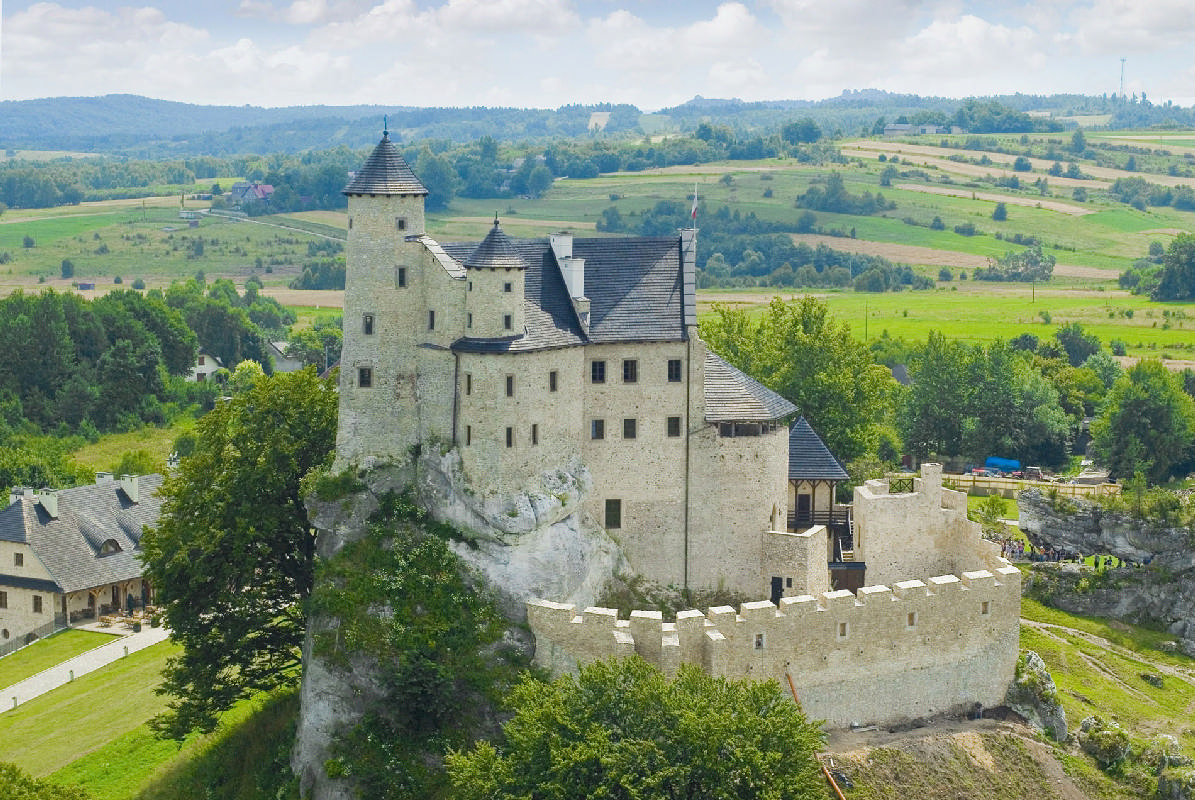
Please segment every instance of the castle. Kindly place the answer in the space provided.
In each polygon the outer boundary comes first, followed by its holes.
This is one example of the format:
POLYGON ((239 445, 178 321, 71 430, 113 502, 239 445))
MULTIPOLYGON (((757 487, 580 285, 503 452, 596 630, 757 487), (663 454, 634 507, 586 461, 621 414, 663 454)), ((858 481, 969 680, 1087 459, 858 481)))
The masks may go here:
POLYGON ((966 495, 943 488, 940 465, 924 465, 921 477, 874 481, 857 488, 851 507, 834 504, 835 484, 848 476, 803 419, 791 403, 725 362, 702 343, 696 327, 696 228, 680 230, 676 236, 583 238, 560 232, 542 240, 507 237, 498 220, 480 243, 440 243, 424 231, 426 190, 386 134, 348 185, 348 236, 337 460, 341 466, 395 463, 431 450, 451 454, 468 495, 497 499, 551 483, 554 475, 578 476, 574 492, 558 492, 555 509, 607 533, 617 544, 629 572, 659 586, 724 590, 769 600, 683 613, 672 623, 646 611, 620 621, 613 611, 525 597, 538 663, 556 672, 596 658, 635 652, 669 670, 693 662, 717 674, 791 678, 810 714, 838 724, 920 716, 963 706, 999 703, 1016 668, 1020 576, 966 518, 966 495))

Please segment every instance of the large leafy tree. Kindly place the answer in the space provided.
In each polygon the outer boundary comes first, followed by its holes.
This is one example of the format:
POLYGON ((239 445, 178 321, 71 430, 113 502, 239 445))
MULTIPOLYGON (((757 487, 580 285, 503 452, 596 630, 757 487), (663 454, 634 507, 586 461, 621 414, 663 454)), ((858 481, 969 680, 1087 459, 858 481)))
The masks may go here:
POLYGON ((472 751, 450 755, 447 763, 456 799, 498 800, 535 797, 570 798, 602 797, 635 798, 825 798, 815 753, 823 745, 823 735, 775 681, 760 682, 712 677, 692 665, 682 666, 673 681, 638 657, 610 662, 596 662, 581 669, 579 674, 544 683, 528 678, 514 690, 511 703, 516 715, 504 725, 502 741, 496 746, 481 741, 472 751))
POLYGON ((1153 300, 1189 300, 1195 297, 1195 234, 1180 234, 1171 242, 1164 255, 1160 281, 1151 294, 1153 300))
POLYGON ((882 430, 890 424, 896 384, 887 368, 873 363, 869 349, 853 338, 848 325, 834 321, 825 303, 807 295, 792 303, 774 297, 759 322, 754 321, 743 311, 714 305, 715 317, 701 324, 701 337, 727 361, 793 402, 840 460, 851 461, 875 450, 882 430))
POLYGON ((933 454, 952 455, 960 453, 962 449, 965 415, 960 411, 969 405, 971 393, 966 379, 971 358, 970 348, 960 342, 948 339, 940 333, 931 330, 924 351, 911 362, 909 372, 912 384, 905 397, 898 423, 908 450, 921 459, 933 454))
POLYGON ((308 370, 260 379, 253 388, 219 404, 197 424, 195 448, 163 485, 164 504, 157 527, 146 531, 142 544, 146 569, 182 654, 168 662, 161 691, 173 695, 169 710, 155 721, 159 732, 178 739, 195 729, 212 730, 220 713, 245 696, 295 680, 304 630, 304 603, 312 588, 314 539, 302 500, 299 480, 310 470, 328 464, 334 447, 337 401, 334 387, 308 370))
POLYGON ((1092 447, 1098 460, 1108 467, 1112 478, 1130 478, 1139 471, 1152 483, 1162 482, 1172 475, 1190 458, 1195 437, 1195 401, 1183 391, 1180 378, 1166 369, 1159 360, 1140 361, 1118 379, 1109 392, 1102 413, 1091 425, 1092 447))

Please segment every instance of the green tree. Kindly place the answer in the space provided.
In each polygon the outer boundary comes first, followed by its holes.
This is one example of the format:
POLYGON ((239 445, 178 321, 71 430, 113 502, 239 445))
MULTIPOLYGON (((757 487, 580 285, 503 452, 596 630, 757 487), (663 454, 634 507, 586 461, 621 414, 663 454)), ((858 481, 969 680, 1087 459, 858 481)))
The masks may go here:
POLYGON ((1189 458, 1195 435, 1195 401, 1184 392, 1179 377, 1167 370, 1159 360, 1148 359, 1138 362, 1116 381, 1109 392, 1102 412, 1091 424, 1092 448, 1098 460, 1107 467, 1112 478, 1128 478, 1141 471, 1152 484, 1165 481, 1189 458))
POLYGON ((1171 242, 1162 258, 1162 268, 1160 281, 1151 294, 1151 300, 1190 300, 1195 298, 1195 235, 1187 233, 1178 235, 1171 242))
POLYGON ((971 358, 969 348, 955 340, 948 339, 939 332, 931 331, 923 352, 909 363, 909 374, 913 383, 904 398, 898 423, 906 448, 920 459, 935 454, 949 456, 962 452, 964 411, 969 407, 970 391, 965 378, 971 358))
POLYGON ((1100 343, 1098 338, 1095 334, 1085 333, 1080 323, 1072 322, 1064 325, 1055 333, 1055 337, 1065 350, 1070 364, 1076 367, 1082 365, 1086 360, 1100 351, 1100 343))
POLYGON ((1006 204, 1003 202, 998 202, 992 214, 992 219, 995 221, 1006 221, 1008 216, 1006 204))
POLYGON ((154 584, 173 636, 184 651, 168 663, 160 692, 172 695, 169 710, 155 720, 155 728, 166 737, 181 738, 194 729, 212 730, 220 713, 253 693, 295 681, 305 627, 303 606, 312 587, 314 538, 302 500, 299 480, 309 471, 329 463, 335 439, 337 398, 334 387, 308 370, 262 378, 252 389, 219 404, 197 423, 195 448, 163 485, 164 500, 158 526, 147 531, 142 541, 146 574, 154 584))
POLYGON ((817 725, 810 722, 775 681, 759 682, 711 677, 696 667, 683 665, 673 681, 638 657, 611 662, 596 662, 582 668, 579 674, 544 683, 528 678, 514 690, 511 703, 516 715, 503 726, 503 737, 498 746, 482 741, 470 751, 450 754, 447 764, 456 797, 462 800, 514 800, 518 798, 769 798, 824 798, 816 752, 825 740, 817 725))
POLYGON ((840 461, 852 461, 876 449, 879 431, 890 425, 896 384, 888 369, 873 363, 868 348, 853 337, 849 325, 833 320, 825 303, 807 295, 792 303, 774 297, 758 323, 751 320, 745 312, 714 304, 715 316, 701 324, 701 337, 726 360, 794 403, 840 461))
POLYGON ((1070 149, 1072 153, 1081 154, 1085 151, 1087 146, 1085 136, 1081 130, 1076 130, 1072 135, 1070 149))
POLYGON ((460 180, 453 165, 446 157, 433 154, 429 148, 424 147, 419 154, 416 167, 420 180, 428 191, 426 203, 428 209, 443 209, 447 207, 458 191, 460 180))
POLYGON ((33 778, 12 763, 0 762, 0 800, 88 800, 91 796, 83 788, 55 783, 49 780, 33 778))
POLYGON ((540 164, 532 168, 527 179, 527 193, 533 197, 540 197, 553 185, 553 177, 550 169, 544 165, 540 164))

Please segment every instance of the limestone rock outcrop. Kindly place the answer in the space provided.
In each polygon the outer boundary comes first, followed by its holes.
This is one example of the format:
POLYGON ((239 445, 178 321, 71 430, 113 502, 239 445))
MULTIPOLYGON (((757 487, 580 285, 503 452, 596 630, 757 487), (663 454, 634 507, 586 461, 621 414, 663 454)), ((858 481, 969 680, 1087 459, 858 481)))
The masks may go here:
MULTIPOLYGON (((623 564, 621 551, 605 532, 585 519, 580 504, 589 487, 588 473, 582 468, 545 474, 534 485, 504 496, 478 497, 470 492, 454 452, 422 454, 416 463, 402 465, 366 464, 362 489, 341 498, 322 500, 308 498, 309 519, 317 530, 317 557, 331 559, 348 543, 365 538, 370 517, 387 493, 413 488, 418 499, 438 520, 455 526, 464 538, 450 545, 495 596, 511 624, 508 638, 521 639, 526 648, 532 647, 519 623, 525 619, 525 601, 534 596, 562 597, 581 606, 592 605, 623 564)), ((300 780, 302 796, 316 800, 351 800, 355 795, 348 780, 328 775, 325 769, 337 735, 357 724, 371 706, 385 697, 376 665, 350 655, 347 667, 329 663, 314 652, 313 635, 337 629, 336 619, 311 617, 305 646, 300 718, 291 763, 300 780)))
POLYGON ((1046 732, 1057 741, 1065 742, 1068 734, 1065 713, 1058 698, 1056 686, 1044 662, 1038 654, 1032 651, 1026 651, 1023 661, 1018 664, 1017 675, 1006 696, 1005 704, 1035 727, 1046 732))
POLYGON ((1084 554, 1110 554, 1134 564, 1094 575, 1089 571, 1044 570, 1026 579, 1026 592, 1044 597, 1052 604, 1071 613, 1114 618, 1136 623, 1159 623, 1175 636, 1177 645, 1189 654, 1195 654, 1195 547, 1190 530, 1152 524, 1124 515, 1111 513, 1097 504, 1080 499, 1056 505, 1036 490, 1027 490, 1019 494, 1020 526, 1037 545, 1049 545, 1084 554))

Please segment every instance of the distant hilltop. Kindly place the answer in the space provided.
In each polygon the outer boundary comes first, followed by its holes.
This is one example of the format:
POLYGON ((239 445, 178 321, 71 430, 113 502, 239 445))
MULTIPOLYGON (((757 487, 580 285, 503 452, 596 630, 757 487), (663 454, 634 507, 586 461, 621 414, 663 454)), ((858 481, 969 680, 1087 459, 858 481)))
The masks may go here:
POLYGON ((544 141, 595 136, 616 137, 693 133, 700 124, 725 125, 742 134, 770 137, 796 118, 811 117, 826 133, 852 136, 871 131, 879 119, 915 121, 925 115, 950 117, 967 104, 994 102, 1038 119, 1056 119, 1073 126, 1076 117, 1107 119, 1109 128, 1195 127, 1195 110, 1169 104, 1153 105, 1147 99, 1073 95, 1012 95, 963 99, 897 94, 875 89, 846 90, 836 97, 817 101, 795 100, 748 101, 697 96, 679 105, 653 111, 618 103, 571 104, 552 109, 497 107, 426 108, 382 105, 261 107, 199 105, 121 94, 92 97, 66 97, 0 102, 0 147, 7 151, 26 150, 89 153, 153 159, 319 150, 343 146, 362 150, 373 144, 385 118, 396 144, 432 139, 469 142, 489 135, 500 141, 544 141), (609 115, 601 125, 592 125, 594 114, 609 115))

